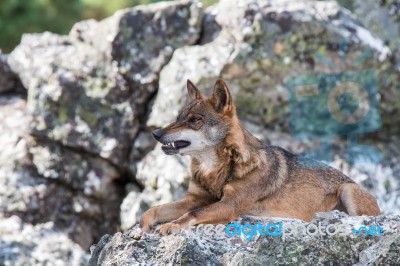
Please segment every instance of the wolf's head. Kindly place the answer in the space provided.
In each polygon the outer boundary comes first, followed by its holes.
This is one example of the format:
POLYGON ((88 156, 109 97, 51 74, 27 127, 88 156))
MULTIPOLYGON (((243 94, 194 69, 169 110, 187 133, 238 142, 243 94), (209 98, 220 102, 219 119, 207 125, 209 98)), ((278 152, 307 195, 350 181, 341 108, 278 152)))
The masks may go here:
POLYGON ((216 146, 225 138, 233 121, 236 117, 236 113, 229 90, 226 84, 222 79, 218 79, 215 84, 212 96, 208 98, 202 95, 196 86, 189 80, 187 82, 187 89, 189 97, 189 103, 186 105, 178 116, 176 121, 166 127, 154 130, 153 135, 155 139, 163 144, 162 149, 166 155, 180 154, 183 155, 196 155, 216 146))

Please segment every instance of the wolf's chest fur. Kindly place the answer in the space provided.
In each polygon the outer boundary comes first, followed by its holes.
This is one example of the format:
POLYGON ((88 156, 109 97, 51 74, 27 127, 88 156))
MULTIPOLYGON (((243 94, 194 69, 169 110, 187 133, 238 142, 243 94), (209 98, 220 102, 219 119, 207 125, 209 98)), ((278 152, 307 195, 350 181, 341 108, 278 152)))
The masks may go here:
MULTIPOLYGON (((225 145, 224 149, 218 149, 211 151, 209 151, 201 156, 197 156, 192 159, 191 169, 192 171, 193 180, 206 190, 211 196, 218 200, 222 198, 224 187, 233 180, 242 178, 252 171, 262 166, 261 160, 257 156, 251 157, 249 156, 245 162, 243 160, 236 148, 231 146, 228 149, 225 145)), ((261 150, 260 153, 264 153, 261 150)))
POLYGON ((210 151, 210 152, 200 157, 192 158, 192 164, 191 162, 192 171, 192 175, 195 182, 196 182, 208 192, 216 199, 220 199, 223 194, 223 188, 226 183, 230 181, 232 175, 231 170, 229 157, 222 161, 215 151, 210 151))

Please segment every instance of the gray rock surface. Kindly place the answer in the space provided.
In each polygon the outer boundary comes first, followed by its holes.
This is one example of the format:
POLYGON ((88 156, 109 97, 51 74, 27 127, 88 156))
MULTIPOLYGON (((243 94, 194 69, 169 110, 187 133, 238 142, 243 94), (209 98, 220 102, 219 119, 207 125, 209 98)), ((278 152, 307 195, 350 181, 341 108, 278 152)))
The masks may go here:
POLYGON ((13 216, 8 218, 0 217, 0 264, 5 266, 34 265, 81 266, 86 265, 89 259, 87 254, 77 244, 72 241, 63 233, 55 230, 52 222, 35 225, 24 223, 18 216, 13 216))
MULTIPOLYGON (((222 229, 222 233, 215 233, 215 227, 210 230, 211 234, 206 233, 208 229, 196 227, 190 231, 186 230, 166 236, 143 233, 140 228, 136 227, 124 234, 118 233, 111 237, 106 235, 96 247, 92 247, 92 256, 88 265, 187 265, 313 265, 397 265, 400 261, 400 255, 398 251, 400 247, 400 216, 374 217, 351 217, 338 212, 320 214, 309 224, 298 220, 271 218, 260 220, 263 225, 270 223, 277 224, 281 220, 284 226, 296 226, 303 225, 311 234, 304 232, 302 228, 293 230, 293 234, 289 235, 290 228, 286 228, 287 236, 264 236, 256 235, 248 241, 249 235, 235 235, 230 237, 222 229), (362 225, 371 230, 371 226, 375 226, 375 230, 380 226, 384 235, 371 235, 352 233, 352 229, 358 230, 362 225), (343 234, 339 233, 339 225, 345 226, 346 230, 343 234), (326 226, 330 226, 330 236, 326 230, 326 226), (313 231, 317 227, 319 231, 313 231)), ((245 217, 238 222, 243 225, 247 223, 257 224, 259 220, 245 217)))
POLYGON ((119 178, 120 174, 112 164, 102 158, 93 156, 92 154, 78 153, 55 143, 39 143, 28 146, 28 152, 32 159, 32 163, 36 168, 40 176, 60 182, 72 189, 82 191, 85 195, 103 200, 109 197, 115 180, 119 178))
MULTIPOLYGON (((387 64, 382 67, 379 74, 380 75, 383 88, 391 87, 391 86, 399 88, 398 82, 400 78, 400 3, 395 0, 384 1, 362 0, 356 0, 354 4, 355 8, 354 12, 357 16, 362 24, 370 31, 383 40, 391 50, 391 64, 387 64)), ((380 106, 386 114, 398 113, 400 110, 400 90, 397 89, 392 91, 388 90, 382 94, 382 99, 386 104, 380 106)), ((400 118, 397 116, 386 115, 386 119, 382 122, 389 127, 394 124, 400 125, 400 118)), ((392 130, 398 134, 400 128, 392 126, 392 130)))
POLYGON ((7 92, 13 89, 16 83, 17 77, 11 70, 8 64, 7 59, 7 55, 2 53, 0 49, 0 93, 5 92, 7 92))
POLYGON ((28 135, 28 128, 30 116, 26 114, 26 101, 16 96, 6 96, 0 98, 0 143, 2 148, 0 152, 0 213, 7 217, 14 215, 21 217, 24 222, 36 224, 52 221, 56 229, 63 230, 65 237, 69 237, 86 249, 102 234, 115 231, 117 227, 119 210, 111 207, 121 203, 120 188, 113 182, 120 175, 111 164, 103 159, 87 154, 74 151, 55 143, 37 141, 28 135))
POLYGON ((177 155, 171 156, 165 156, 161 149, 161 145, 157 145, 153 151, 149 153, 139 162, 136 176, 137 182, 145 189, 140 192, 136 190, 130 191, 124 199, 121 205, 121 228, 126 231, 138 222, 143 212, 149 208, 158 205, 181 199, 187 190, 189 182, 190 176, 189 158, 177 155))
MULTIPOLYGON (((41 262, 35 255, 23 250, 8 255, 12 246, 5 242, 4 264, 9 265, 27 264, 76 265, 84 263, 74 253, 85 254, 91 244, 104 234, 116 232, 119 224, 119 208, 125 180, 133 180, 136 165, 131 169, 130 159, 137 162, 154 147, 154 142, 148 141, 148 133, 139 133, 149 102, 157 88, 159 72, 168 61, 176 48, 196 42, 200 33, 202 13, 201 6, 197 1, 184 0, 125 9, 100 22, 92 20, 77 23, 66 37, 47 32, 42 34, 27 34, 23 36, 21 43, 9 56, 1 55, 0 69, 2 76, 0 81, 1 93, 15 85, 10 82, 19 78, 28 92, 27 100, 15 95, 5 95, 0 98, 0 202, 1 222, 7 223, 8 219, 16 214, 24 225, 48 228, 57 231, 61 242, 68 238, 80 245, 72 248, 67 242, 64 248, 55 243, 41 262), (61 261, 65 253, 75 257, 61 261), (26 260, 32 254, 32 260, 26 260)), ((43 234, 43 244, 36 238, 34 244, 28 244, 31 249, 38 245, 42 249, 49 245, 43 234)), ((25 245, 20 238, 16 238, 14 246, 25 245)), ((28 230, 23 236, 29 238, 30 233, 34 234, 34 230, 28 230)), ((6 232, 0 232, 1 239, 8 237, 6 232)))
MULTIPOLYGON (((340 170, 370 192, 377 200, 382 213, 385 214, 398 214, 400 211, 400 195, 399 191, 400 185, 400 173, 399 171, 400 155, 393 156, 395 153, 391 153, 389 158, 385 158, 380 164, 358 164, 351 166, 344 160, 338 157, 332 163, 334 167, 340 170)), ((394 141, 391 145, 398 147, 399 143, 394 141)), ((390 150, 387 146, 385 149, 390 150)), ((389 155, 387 151, 386 155, 389 155)))
MULTIPOLYGON (((171 60, 162 71, 160 75, 160 85, 155 103, 148 122, 150 126, 162 126, 173 120, 185 101, 185 83, 187 78, 202 87, 211 89, 216 78, 221 77, 227 80, 242 119, 263 126, 288 129, 288 117, 286 82, 293 77, 359 70, 365 67, 379 69, 384 68, 391 52, 384 42, 359 24, 349 11, 340 7, 335 1, 297 1, 295 5, 290 1, 276 1, 222 0, 206 13, 211 23, 218 23, 220 30, 212 26, 203 32, 206 44, 199 46, 184 47, 176 50, 171 60), (367 51, 371 54, 359 65, 353 64, 367 51), (345 52, 340 48, 343 42, 347 42, 345 52), (209 38, 211 34, 219 37, 209 38)), ((396 91, 389 85, 387 96, 391 95, 396 91)), ((386 86, 383 82, 381 91, 385 92, 386 86)))
POLYGON ((73 28, 69 36, 60 36, 49 33, 24 35, 20 45, 10 54, 8 61, 13 71, 19 75, 29 94, 29 110, 33 117, 29 130, 35 136, 52 140, 77 149, 82 149, 90 153, 96 154, 118 165, 123 165, 128 156, 131 144, 138 131, 139 117, 146 114, 146 103, 156 90, 159 72, 169 59, 176 48, 194 43, 199 36, 201 16, 201 7, 198 2, 188 1, 161 3, 119 11, 113 16, 99 22, 91 20, 78 23, 73 28))

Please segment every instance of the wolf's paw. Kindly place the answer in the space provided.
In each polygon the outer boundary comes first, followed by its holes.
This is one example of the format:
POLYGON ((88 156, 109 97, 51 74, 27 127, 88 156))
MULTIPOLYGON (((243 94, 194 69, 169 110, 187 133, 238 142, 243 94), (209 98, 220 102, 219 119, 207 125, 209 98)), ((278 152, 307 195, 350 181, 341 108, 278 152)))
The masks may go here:
POLYGON ((179 224, 172 222, 168 223, 167 223, 161 226, 160 225, 159 232, 163 235, 167 235, 172 233, 177 232, 182 228, 179 224))
POLYGON ((143 231, 147 232, 148 234, 151 230, 153 225, 154 225, 155 221, 155 213, 154 209, 150 209, 143 213, 143 214, 140 221, 140 225, 143 231))

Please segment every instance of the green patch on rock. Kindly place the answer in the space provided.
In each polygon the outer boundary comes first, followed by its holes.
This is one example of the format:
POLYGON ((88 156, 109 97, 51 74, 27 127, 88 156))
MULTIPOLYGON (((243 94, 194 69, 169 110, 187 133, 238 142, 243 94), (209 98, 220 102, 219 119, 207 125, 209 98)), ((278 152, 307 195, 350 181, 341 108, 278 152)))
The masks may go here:
POLYGON ((79 106, 76 111, 77 115, 83 119, 89 126, 94 127, 97 123, 98 119, 97 115, 93 112, 84 108, 82 107, 84 106, 79 106))
POLYGON ((68 118, 68 116, 67 109, 63 107, 61 107, 58 111, 58 120, 61 124, 65 124, 67 122, 68 118))

